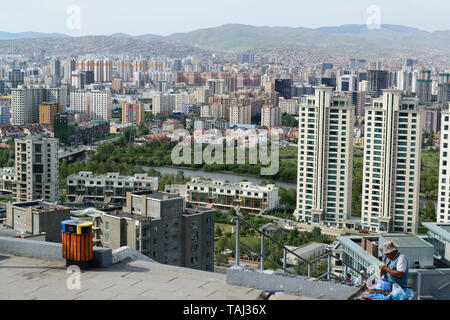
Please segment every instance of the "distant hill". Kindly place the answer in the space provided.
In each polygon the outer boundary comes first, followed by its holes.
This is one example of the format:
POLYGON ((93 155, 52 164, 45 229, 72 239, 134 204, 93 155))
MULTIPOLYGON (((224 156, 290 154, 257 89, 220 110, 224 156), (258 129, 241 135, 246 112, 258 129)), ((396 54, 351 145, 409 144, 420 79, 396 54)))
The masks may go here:
MULTIPOLYGON (((323 32, 330 34, 359 34, 364 33, 369 31, 366 25, 362 25, 351 24, 347 25, 344 25, 336 27, 330 26, 332 27, 322 27, 314 29, 323 32)), ((383 24, 378 32, 383 31, 383 32, 406 33, 429 33, 416 28, 397 25, 383 24)))
POLYGON ((110 37, 123 38, 127 38, 144 39, 153 39, 162 38, 162 36, 153 34, 146 34, 142 35, 134 36, 128 34, 122 33, 116 33, 111 35, 110 36, 110 37))
MULTIPOLYGON (((0 40, 5 40, 28 39, 52 38, 71 38, 71 36, 66 34, 58 33, 50 33, 28 32, 13 33, 7 32, 0 32, 0 40)), ((133 36, 128 34, 122 33, 117 33, 109 35, 109 37, 118 38, 125 38, 148 39, 153 39, 162 38, 162 36, 153 34, 146 34, 137 36, 133 36)))
POLYGON ((71 37, 67 35, 58 33, 40 33, 32 32, 14 33, 0 32, 0 52, 20 52, 38 50, 45 50, 49 52, 59 52, 63 54, 67 52, 79 53, 116 52, 142 53, 149 49, 153 52, 162 52, 167 49, 171 52, 176 49, 188 52, 199 50, 232 51, 247 51, 257 49, 288 48, 315 48, 328 51, 343 52, 353 51, 370 53, 380 50, 389 55, 393 50, 408 51, 419 51, 423 52, 431 49, 446 53, 450 53, 450 31, 427 32, 416 28, 396 25, 381 25, 381 29, 369 30, 366 25, 346 25, 335 27, 308 28, 296 27, 271 27, 265 26, 259 27, 240 24, 228 24, 217 27, 201 29, 190 32, 178 33, 164 37, 152 34, 147 34, 135 36, 123 33, 116 33, 109 36, 99 36, 71 37), (67 48, 74 51, 63 51, 67 48), (151 47, 156 44, 160 47, 151 47))
POLYGON ((435 32, 431 33, 415 28, 393 25, 381 25, 381 29, 369 30, 366 25, 345 25, 337 27, 323 27, 315 29, 308 28, 278 27, 260 27, 238 24, 228 24, 217 27, 202 29, 186 33, 179 33, 168 36, 167 39, 190 44, 209 49, 242 51, 263 48, 298 47, 324 47, 334 49, 345 47, 357 47, 362 49, 379 48, 417 48, 430 47, 446 50, 450 49, 450 31, 435 32))
POLYGON ((0 30, 0 40, 9 40, 20 39, 41 38, 54 38, 58 37, 59 38, 64 37, 62 38, 70 37, 69 35, 58 33, 49 33, 29 32, 22 32, 18 33, 2 32, 0 30))
POLYGON ((142 39, 149 39, 158 38, 162 38, 162 36, 153 34, 143 34, 145 35, 140 35, 135 37, 135 38, 142 39))

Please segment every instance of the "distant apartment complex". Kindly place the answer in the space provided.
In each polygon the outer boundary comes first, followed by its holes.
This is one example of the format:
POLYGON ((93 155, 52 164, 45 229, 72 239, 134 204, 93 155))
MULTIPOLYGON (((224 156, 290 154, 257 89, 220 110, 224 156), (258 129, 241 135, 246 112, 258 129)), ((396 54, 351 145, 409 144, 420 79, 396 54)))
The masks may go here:
POLYGON ((209 206, 221 210, 228 210, 232 209, 239 210, 245 210, 252 213, 260 213, 275 208, 279 205, 278 188, 274 185, 259 186, 249 182, 242 182, 238 184, 234 184, 228 183, 223 180, 204 181, 197 177, 192 177, 191 181, 186 184, 187 199, 190 203, 205 206, 209 206))
POLYGON ((54 123, 54 118, 57 114, 62 112, 63 110, 62 106, 59 103, 55 102, 43 102, 39 107, 39 124, 44 125, 53 125, 54 123))
POLYGON ((39 123, 39 107, 44 102, 52 102, 59 103, 64 109, 67 105, 68 99, 68 90, 66 87, 58 88, 30 87, 25 87, 12 90, 11 107, 11 125, 26 125, 39 123))
POLYGON ((417 233, 418 219, 420 182, 422 133, 421 126, 421 112, 417 109, 418 99, 402 99, 402 91, 394 90, 383 90, 382 98, 374 100, 373 107, 366 109, 365 130, 365 139, 362 204, 362 226, 367 230, 379 232, 400 232, 417 233))
POLYGON ((300 98, 296 97, 291 98, 293 99, 284 99, 280 98, 279 101, 279 107, 282 115, 286 113, 292 115, 299 115, 300 98))
POLYGON ((262 108, 261 113, 261 126, 268 127, 273 127, 280 126, 281 124, 281 111, 279 107, 266 105, 262 108))
POLYGON ((122 104, 122 124, 126 124, 130 123, 138 125, 144 123, 145 119, 145 109, 144 104, 133 102, 131 103, 126 103, 122 104))
POLYGON ((85 115, 90 119, 93 120, 111 120, 111 108, 112 110, 111 92, 107 91, 91 90, 93 91, 78 90, 70 94, 70 99, 71 113, 85 115))
POLYGON ((344 227, 351 216, 352 186, 353 140, 354 110, 348 98, 332 96, 332 87, 315 87, 315 95, 306 97, 306 104, 300 106, 299 120, 298 165, 297 200, 297 208, 294 214, 297 220, 335 227, 344 227))
POLYGON ((96 202, 122 204, 125 203, 127 193, 132 192, 148 190, 158 190, 158 178, 154 177, 150 177, 146 174, 137 174, 133 176, 122 176, 117 173, 108 173, 105 175, 97 175, 90 172, 80 172, 77 174, 71 175, 67 177, 67 197, 69 201, 78 203, 89 202, 96 202))
POLYGON ((138 192, 128 193, 126 204, 122 212, 117 211, 109 212, 97 212, 98 216, 95 218, 94 239, 97 245, 115 249, 124 246, 128 246, 161 263, 214 272, 214 211, 203 208, 196 208, 186 204, 183 197, 152 191, 138 192))

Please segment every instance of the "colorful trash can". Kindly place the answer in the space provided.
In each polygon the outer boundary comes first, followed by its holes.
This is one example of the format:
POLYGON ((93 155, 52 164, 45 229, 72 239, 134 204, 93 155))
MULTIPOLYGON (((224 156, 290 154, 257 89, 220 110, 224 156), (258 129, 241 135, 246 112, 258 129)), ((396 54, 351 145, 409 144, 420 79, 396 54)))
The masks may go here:
POLYGON ((93 222, 78 220, 66 220, 62 222, 62 255, 65 260, 66 258, 66 266, 76 265, 83 269, 87 268, 88 264, 93 258, 93 236, 92 232, 93 222))

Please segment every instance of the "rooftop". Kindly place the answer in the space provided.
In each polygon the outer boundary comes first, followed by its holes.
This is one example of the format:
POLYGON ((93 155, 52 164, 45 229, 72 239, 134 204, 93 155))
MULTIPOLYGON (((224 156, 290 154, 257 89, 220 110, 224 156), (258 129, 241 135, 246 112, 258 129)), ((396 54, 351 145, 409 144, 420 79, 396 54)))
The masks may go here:
POLYGON ((28 201, 26 202, 17 202, 10 204, 14 207, 27 208, 31 207, 34 211, 38 211, 40 213, 46 213, 50 212, 66 210, 70 210, 70 208, 61 205, 57 205, 53 203, 46 202, 40 201, 28 201))
MULTIPOLYGON (((0 252, 0 299, 33 299, 82 300, 180 300, 256 300, 263 290, 236 286, 227 284, 225 274, 214 273, 138 260, 128 260, 117 263, 107 268, 99 268, 82 271, 80 279, 80 289, 68 289, 67 285, 68 275, 64 261, 49 261, 35 258, 21 257, 0 252)), ((300 296, 284 295, 284 299, 310 299, 300 296)))
POLYGON ((423 223, 423 225, 431 231, 439 235, 445 239, 450 242, 450 223, 423 223))
POLYGON ((393 241, 395 245, 401 248, 425 248, 432 247, 432 245, 424 240, 416 236, 400 235, 385 235, 382 237, 389 241, 393 241))

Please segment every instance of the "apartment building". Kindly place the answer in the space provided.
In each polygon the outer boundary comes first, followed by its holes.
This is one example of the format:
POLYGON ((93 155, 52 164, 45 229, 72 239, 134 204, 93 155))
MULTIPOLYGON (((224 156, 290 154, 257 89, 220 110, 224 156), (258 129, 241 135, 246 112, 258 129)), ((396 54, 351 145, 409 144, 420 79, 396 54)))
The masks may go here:
POLYGON ((63 110, 62 106, 59 103, 55 102, 43 102, 39 107, 39 124, 44 125, 53 125, 54 123, 54 118, 57 114, 62 112, 63 110))
POLYGON ((146 174, 136 174, 133 176, 123 176, 118 173, 108 173, 105 175, 97 175, 90 172, 79 172, 78 174, 74 174, 67 177, 67 197, 69 201, 78 203, 89 202, 96 202, 121 204, 125 203, 127 192, 132 192, 148 190, 158 190, 158 177, 150 177, 146 174))
POLYGON ((70 109, 72 113, 77 114, 85 114, 87 115, 91 113, 90 101, 89 96, 90 96, 90 92, 88 91, 82 90, 78 90, 70 93, 70 109))
POLYGON ((136 250, 160 263, 214 272, 214 210, 186 205, 183 197, 154 191, 138 192, 128 193, 126 204, 122 211, 115 210, 111 212, 97 212, 94 229, 94 240, 97 245, 115 249, 124 246, 128 246, 136 250))
POLYGON ((123 103, 122 106, 122 124, 126 124, 130 123, 138 125, 144 123, 145 119, 145 108, 144 104, 138 103, 134 101, 131 103, 123 103))
POLYGON ((229 109, 229 114, 230 124, 251 124, 251 106, 249 105, 237 104, 232 104, 229 109))
POLYGON ((26 201, 24 202, 7 203, 6 227, 7 226, 18 232, 28 234, 35 235, 45 233, 45 241, 62 243, 61 234, 61 222, 70 219, 70 208, 43 201, 26 201))
POLYGON ((225 130, 229 128, 229 123, 228 121, 224 119, 214 118, 196 118, 194 122, 194 129, 197 130, 210 130, 212 129, 225 130))
POLYGON ((11 101, 11 125, 22 125, 35 124, 39 122, 39 106, 44 100, 44 94, 42 88, 21 88, 17 89, 13 89, 11 93, 12 98, 11 101))
POLYGON ((52 102, 59 103, 64 109, 67 104, 68 89, 67 87, 57 88, 31 87, 33 88, 24 87, 12 90, 11 107, 11 125, 26 125, 39 123, 39 111, 40 105, 44 102, 52 102))
POLYGON ((9 125, 10 123, 10 106, 8 105, 1 105, 1 101, 0 103, 0 125, 9 125))
POLYGON ((50 202, 54 202, 59 201, 59 185, 58 187, 59 175, 58 146, 58 140, 53 138, 44 138, 38 134, 21 139, 15 139, 15 168, 16 176, 13 188, 13 196, 18 202, 25 201, 39 200, 50 202))
POLYGON ((294 213, 297 220, 333 227, 344 227, 351 217, 352 185, 353 142, 354 110, 348 97, 333 97, 333 88, 320 86, 315 88, 315 95, 307 96, 305 104, 301 105, 299 116, 298 169, 297 196, 297 207, 294 213))
POLYGON ((282 115, 286 113, 292 115, 299 115, 300 98, 296 97, 291 98, 293 99, 284 99, 280 98, 279 101, 279 107, 282 115))
POLYGON ((112 104, 111 96, 111 92, 109 91, 91 90, 93 91, 80 90, 70 93, 70 100, 71 112, 77 115, 77 114, 86 115, 86 117, 92 120, 111 120, 112 104))
POLYGON ((192 177, 190 182, 186 183, 187 196, 190 203, 198 205, 207 206, 220 210, 228 210, 232 209, 239 210, 245 210, 252 213, 260 213, 278 207, 279 203, 278 191, 278 187, 274 185, 259 186, 249 182, 242 182, 238 184, 232 184, 219 179, 211 181, 206 181, 196 177, 192 177))
POLYGON ((366 108, 364 163, 363 175, 362 212, 361 223, 364 229, 379 232, 400 232, 417 233, 419 206, 419 196, 422 134, 421 111, 417 109, 418 99, 402 99, 402 92, 398 90, 389 90, 383 90, 382 98, 374 99, 372 108, 366 108))
POLYGON ((169 114, 173 111, 174 107, 174 95, 166 93, 159 93, 152 97, 152 113, 155 115, 160 114, 164 114, 168 115, 169 114))
POLYGON ((450 163, 449 159, 450 155, 450 147, 449 149, 450 141, 449 137, 450 133, 450 111, 446 110, 442 112, 441 129, 440 154, 439 179, 438 200, 436 217, 438 223, 450 223, 450 163))
POLYGON ((218 103, 213 103, 215 104, 201 106, 201 112, 200 114, 202 118, 217 118, 229 120, 230 114, 229 116, 229 111, 226 105, 218 103))
POLYGON ((279 107, 266 105, 262 108, 261 113, 261 126, 268 127, 276 127, 281 125, 281 111, 279 107))
POLYGON ((111 112, 112 108, 111 93, 110 91, 96 91, 91 91, 91 111, 92 109, 91 118, 93 120, 111 120, 111 112))

